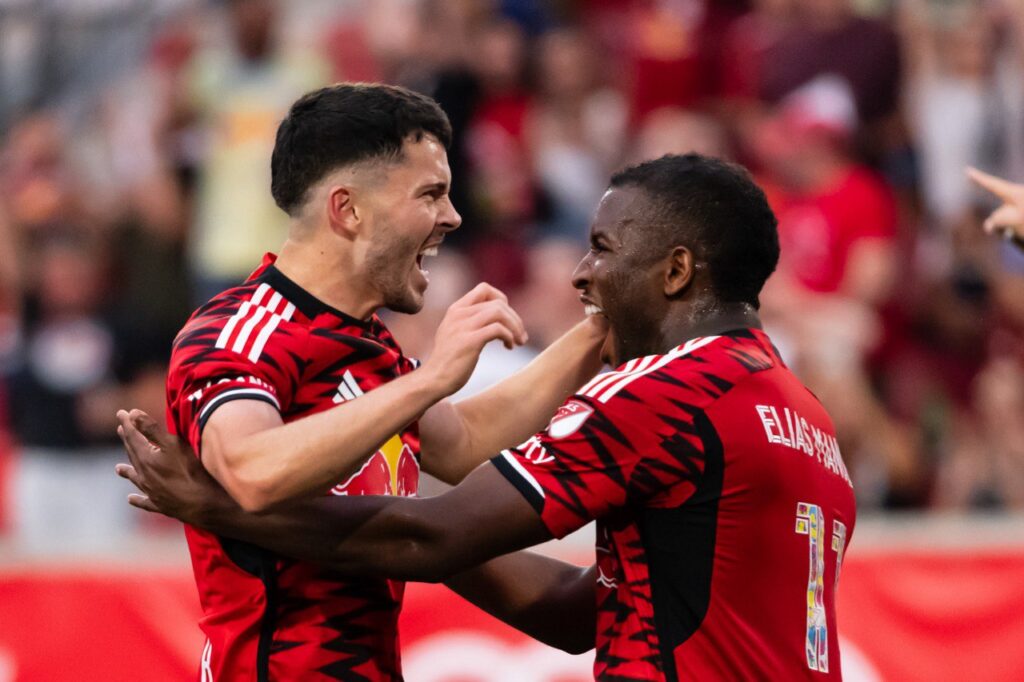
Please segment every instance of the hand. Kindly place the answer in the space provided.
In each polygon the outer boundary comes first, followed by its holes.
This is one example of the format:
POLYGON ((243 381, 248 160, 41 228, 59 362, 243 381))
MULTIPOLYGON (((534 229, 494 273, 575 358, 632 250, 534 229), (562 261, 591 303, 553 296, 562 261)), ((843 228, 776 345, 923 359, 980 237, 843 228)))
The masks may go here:
POLYGON ((123 442, 131 464, 118 464, 115 469, 118 475, 131 481, 142 493, 129 495, 128 501, 131 505, 147 511, 160 513, 196 525, 202 525, 203 518, 218 504, 230 504, 230 497, 206 471, 198 458, 185 442, 169 434, 147 414, 139 410, 126 411, 120 410, 117 414, 119 424, 117 431, 123 442))
POLYGON ((436 375, 436 380, 445 397, 455 392, 467 382, 476 365, 483 347, 492 340, 501 340, 507 349, 526 343, 528 337, 520 316, 509 306, 506 295, 486 283, 482 283, 450 306, 436 332, 434 350, 422 369, 436 375))
POLYGON ((1013 239, 1017 241, 1024 239, 1024 184, 1016 184, 972 168, 967 168, 967 174, 975 183, 992 193, 1002 200, 1003 204, 992 213, 984 222, 984 228, 987 233, 993 234, 997 233, 1007 239, 1013 239))

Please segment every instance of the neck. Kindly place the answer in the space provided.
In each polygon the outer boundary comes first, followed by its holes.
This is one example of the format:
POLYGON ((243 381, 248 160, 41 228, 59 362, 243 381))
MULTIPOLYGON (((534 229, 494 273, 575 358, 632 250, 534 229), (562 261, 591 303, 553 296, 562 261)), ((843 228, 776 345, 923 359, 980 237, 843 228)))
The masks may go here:
POLYGON ((337 253, 336 249, 328 249, 315 238, 300 240, 289 238, 283 245, 274 264, 283 274, 325 304, 357 319, 366 320, 382 305, 372 293, 364 290, 359 284, 361 280, 350 253, 337 253))
POLYGON ((716 300, 698 301, 668 318, 662 329, 662 340, 660 353, 664 353, 694 338, 719 335, 728 331, 737 329, 762 327, 758 312, 752 305, 745 303, 724 303, 716 300))

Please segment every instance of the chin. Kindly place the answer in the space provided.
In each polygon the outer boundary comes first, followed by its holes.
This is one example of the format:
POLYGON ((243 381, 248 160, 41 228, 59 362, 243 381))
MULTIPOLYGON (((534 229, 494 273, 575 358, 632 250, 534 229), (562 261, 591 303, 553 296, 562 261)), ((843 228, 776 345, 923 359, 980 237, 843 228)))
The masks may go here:
POLYGON ((424 307, 424 297, 422 293, 409 291, 401 296, 392 298, 386 302, 385 307, 394 312, 406 314, 416 314, 424 307))

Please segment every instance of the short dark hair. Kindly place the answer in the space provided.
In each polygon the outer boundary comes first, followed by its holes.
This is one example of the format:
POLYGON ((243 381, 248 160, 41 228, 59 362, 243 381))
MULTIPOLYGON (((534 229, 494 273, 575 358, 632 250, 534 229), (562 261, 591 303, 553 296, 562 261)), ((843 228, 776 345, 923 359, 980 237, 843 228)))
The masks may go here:
POLYGON ((713 291, 725 302, 744 302, 759 307, 759 292, 777 265, 780 251, 776 219, 763 192, 743 167, 717 159, 692 153, 684 155, 669 155, 626 168, 615 174, 610 183, 613 188, 630 186, 642 189, 654 201, 651 227, 661 230, 651 242, 660 246, 684 244, 694 249, 697 257, 708 262, 713 291))
POLYGON ((295 102, 278 128, 271 163, 271 192, 277 205, 290 215, 304 202, 308 190, 328 173, 340 167, 368 160, 399 161, 406 138, 412 136, 417 142, 426 134, 434 136, 447 148, 451 144, 452 130, 446 114, 433 99, 405 88, 384 84, 340 83, 308 93, 295 102))

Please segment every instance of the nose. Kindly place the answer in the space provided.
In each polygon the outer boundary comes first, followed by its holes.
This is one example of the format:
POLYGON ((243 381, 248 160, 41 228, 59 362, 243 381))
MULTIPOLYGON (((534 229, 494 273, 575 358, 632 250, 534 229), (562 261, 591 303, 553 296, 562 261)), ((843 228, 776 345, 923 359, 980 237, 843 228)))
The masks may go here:
POLYGON ((580 261, 577 265, 572 275, 572 284, 574 288, 585 291, 588 287, 591 281, 591 270, 590 255, 588 252, 580 261))
POLYGON ((455 208, 451 200, 450 196, 446 195, 445 198, 446 206, 439 216, 439 221, 445 233, 458 229, 462 222, 462 217, 455 208))

